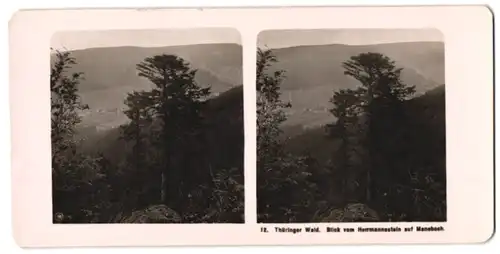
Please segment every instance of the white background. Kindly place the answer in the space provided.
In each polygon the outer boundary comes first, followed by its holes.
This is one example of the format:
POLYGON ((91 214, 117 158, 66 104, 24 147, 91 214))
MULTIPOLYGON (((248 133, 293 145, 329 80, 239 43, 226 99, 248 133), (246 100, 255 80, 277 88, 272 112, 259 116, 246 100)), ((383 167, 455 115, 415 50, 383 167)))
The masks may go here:
MULTIPOLYGON (((254 0, 248 1, 180 1, 155 1, 151 0, 131 1, 104 1, 92 0, 80 1, 46 0, 42 1, 32 0, 24 0, 10 1, 6 0, 0 12, 5 23, 2 27, 5 38, 1 40, 4 59, 0 71, 4 82, 0 82, 1 86, 0 95, 0 114, 4 115, 1 127, 0 143, 1 149, 0 160, 3 164, 1 171, 0 193, 2 197, 0 203, 9 205, 0 209, 2 221, 0 228, 0 243, 1 253, 20 253, 28 250, 21 250, 16 244, 12 236, 11 214, 10 205, 11 201, 10 152, 10 138, 8 74, 9 69, 8 62, 8 22, 13 14, 19 9, 74 8, 87 7, 159 7, 182 6, 263 6, 346 5, 387 5, 462 4, 488 4, 494 12, 500 10, 500 5, 497 0, 481 1, 432 1, 428 0, 412 1, 376 1, 358 1, 352 0, 340 1, 315 1, 311 0, 305 1, 263 1, 254 0)), ((65 253, 108 253, 112 252, 119 253, 136 253, 140 251, 149 251, 157 253, 168 251, 175 251, 192 252, 199 251, 217 253, 225 252, 232 253, 236 251, 249 253, 266 249, 270 251, 285 251, 290 253, 299 252, 350 252, 391 253, 419 253, 423 252, 430 253, 447 251, 468 253, 476 251, 491 253, 495 253, 500 241, 497 236, 487 243, 482 245, 467 245, 402 246, 342 246, 320 247, 229 247, 207 248, 196 247, 158 248, 104 248, 96 249, 92 248, 76 249, 52 249, 30 250, 39 253, 50 253, 54 252, 65 253)), ((472 221, 475 215, 470 215, 472 221)))

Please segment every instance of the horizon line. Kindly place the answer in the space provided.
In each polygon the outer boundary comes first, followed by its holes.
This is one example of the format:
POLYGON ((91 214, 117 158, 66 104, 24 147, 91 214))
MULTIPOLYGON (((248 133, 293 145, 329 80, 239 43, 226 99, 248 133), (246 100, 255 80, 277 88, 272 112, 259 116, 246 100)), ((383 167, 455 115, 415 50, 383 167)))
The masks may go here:
POLYGON ((63 51, 61 50, 68 51, 75 51, 92 49, 96 49, 117 48, 128 48, 126 47, 133 48, 146 48, 150 49, 155 48, 159 48, 178 47, 187 46, 208 45, 221 45, 232 44, 241 46, 243 45, 239 42, 225 42, 205 43, 201 42, 203 43, 183 44, 172 45, 160 46, 141 46, 127 45, 107 46, 102 46, 83 48, 68 49, 64 47, 60 48, 56 48, 52 46, 49 48, 56 50, 63 51))
POLYGON ((373 43, 361 44, 357 44, 337 43, 328 43, 310 44, 294 45, 288 46, 272 47, 268 47, 264 45, 257 45, 257 48, 262 48, 266 47, 271 50, 276 49, 286 49, 299 47, 318 46, 331 46, 335 45, 348 46, 370 46, 381 45, 398 44, 419 43, 439 43, 444 44, 444 41, 440 40, 441 41, 427 40, 429 41, 422 40, 424 41, 410 41, 390 42, 373 43))
MULTIPOLYGON (((144 49, 161 48, 178 47, 187 46, 210 45, 227 45, 227 44, 243 46, 242 43, 236 42, 223 42, 219 43, 203 43, 183 44, 160 46, 142 46, 128 45, 106 46, 91 47, 85 48, 80 48, 70 49, 63 47, 60 48, 50 47, 52 49, 62 51, 75 51, 93 49, 119 48, 146 48, 144 49)), ((257 48, 280 49, 284 49, 300 47, 317 46, 331 46, 335 45, 350 46, 364 46, 383 45, 394 44, 417 43, 439 43, 444 44, 444 41, 402 41, 400 42, 389 42, 361 44, 334 43, 305 44, 299 45, 295 45, 279 47, 268 47, 265 45, 257 45, 256 44, 257 48)))

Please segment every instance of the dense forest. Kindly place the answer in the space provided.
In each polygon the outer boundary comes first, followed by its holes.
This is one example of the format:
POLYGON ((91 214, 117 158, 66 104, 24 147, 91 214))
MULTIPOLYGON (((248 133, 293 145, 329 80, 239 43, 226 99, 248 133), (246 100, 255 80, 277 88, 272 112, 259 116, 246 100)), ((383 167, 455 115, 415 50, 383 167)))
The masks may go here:
MULTIPOLYGON (((286 113, 293 103, 283 100, 280 87, 288 77, 308 83, 295 74, 274 68, 280 61, 271 49, 258 49, 257 54, 257 196, 258 222, 265 223, 376 221, 446 221, 445 89, 443 84, 420 95, 416 95, 414 84, 406 84, 401 77, 403 71, 394 60, 383 54, 370 51, 353 55, 342 62, 343 74, 351 79, 351 86, 340 85, 334 86, 338 80, 329 80, 332 86, 328 112, 335 120, 321 127, 304 130, 282 125, 290 117, 286 113)), ((325 102, 313 100, 319 104, 325 102)))
POLYGON ((219 95, 214 96, 209 86, 201 86, 193 79, 197 71, 184 59, 173 54, 159 54, 146 58, 135 66, 138 76, 149 81, 153 88, 149 90, 139 90, 128 93, 124 101, 127 123, 98 137, 83 136, 85 129, 80 127, 81 117, 90 108, 82 100, 79 94, 80 84, 86 74, 73 70, 78 61, 68 52, 54 51, 50 82, 51 94, 51 115, 53 223, 244 223, 243 141, 243 92, 241 84, 219 95))

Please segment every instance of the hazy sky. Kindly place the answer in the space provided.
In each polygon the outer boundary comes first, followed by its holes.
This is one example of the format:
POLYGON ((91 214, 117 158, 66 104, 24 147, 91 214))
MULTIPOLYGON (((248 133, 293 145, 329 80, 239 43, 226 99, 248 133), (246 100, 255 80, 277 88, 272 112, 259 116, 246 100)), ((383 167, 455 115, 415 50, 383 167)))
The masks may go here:
POLYGON ((241 44, 240 35, 237 30, 228 28, 201 28, 197 29, 141 30, 120 30, 98 31, 75 31, 59 32, 52 37, 51 46, 58 49, 66 48, 70 50, 100 47, 134 46, 145 47, 156 47, 178 45, 217 43, 236 43, 241 44))
POLYGON ((430 29, 360 29, 343 29, 321 30, 286 30, 264 31, 259 34, 258 43, 258 47, 266 46, 269 48, 278 48, 305 45, 342 44, 357 45, 401 42, 422 41, 443 41, 442 35, 438 30, 430 29))

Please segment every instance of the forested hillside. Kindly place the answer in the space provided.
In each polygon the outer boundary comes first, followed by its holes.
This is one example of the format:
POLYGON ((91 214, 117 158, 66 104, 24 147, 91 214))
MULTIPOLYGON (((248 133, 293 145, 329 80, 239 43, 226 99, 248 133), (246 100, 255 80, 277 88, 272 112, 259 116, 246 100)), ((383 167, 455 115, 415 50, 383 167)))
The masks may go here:
MULTIPOLYGON (((308 129, 284 124, 289 116, 285 112, 294 105, 294 101, 287 101, 283 95, 287 80, 306 73, 302 69, 299 74, 276 66, 293 65, 289 62, 280 65, 281 60, 275 50, 259 49, 257 64, 257 134, 258 166, 257 170, 258 188, 258 222, 288 223, 293 222, 401 221, 446 221, 445 85, 441 83, 416 95, 416 87, 422 87, 421 83, 408 83, 403 80, 404 68, 400 67, 399 62, 377 51, 360 52, 346 57, 339 65, 343 70, 343 75, 351 79, 350 83, 339 86, 347 78, 337 79, 335 75, 323 82, 337 85, 330 85, 327 102, 321 101, 326 94, 308 102, 319 105, 329 104, 327 112, 332 116, 329 124, 308 129)), ((308 87, 308 82, 317 82, 315 74, 309 74, 311 81, 302 77, 301 86, 308 87)), ((295 65, 303 65, 302 59, 309 59, 304 56, 295 58, 295 65)), ((338 58, 339 56, 324 53, 323 58, 338 58)), ((337 66, 330 66, 333 72, 337 72, 337 66)))

